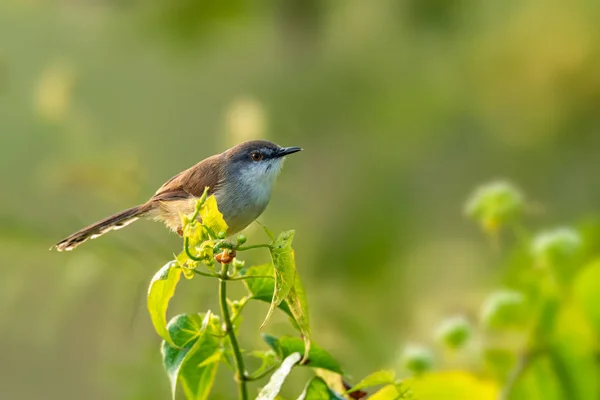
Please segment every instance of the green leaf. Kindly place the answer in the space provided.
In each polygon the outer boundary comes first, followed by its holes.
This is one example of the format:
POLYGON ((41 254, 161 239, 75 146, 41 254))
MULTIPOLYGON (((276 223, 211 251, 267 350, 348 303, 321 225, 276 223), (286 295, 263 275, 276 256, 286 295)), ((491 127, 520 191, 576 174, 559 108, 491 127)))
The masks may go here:
MULTIPOLYGON (((302 353, 305 348, 303 341, 299 338, 285 336, 280 338, 279 339, 271 335, 263 334, 263 339, 278 355, 282 359, 283 359, 296 352, 302 353)), ((316 345, 313 344, 310 349, 308 355, 308 361, 300 365, 303 366, 309 366, 315 368, 320 368, 335 372, 339 374, 343 375, 343 371, 340 364, 325 350, 316 345)))
POLYGON ((185 314, 177 316, 170 321, 168 327, 171 336, 179 347, 174 347, 163 340, 161 351, 163 358, 163 365, 171 382, 172 396, 175 400, 177 381, 181 383, 187 399, 202 400, 207 399, 214 381, 220 359, 223 353, 220 339, 212 334, 212 315, 209 311, 205 316, 185 314))
MULTIPOLYGON (((253 278, 251 279, 246 279, 243 281, 249 292, 251 299, 257 300, 269 303, 272 301, 274 290, 274 278, 253 278)), ((243 269, 239 272, 243 276, 274 276, 274 270, 273 265, 269 263, 269 264, 258 265, 243 269)), ((284 301, 278 307, 287 314, 290 318, 294 318, 292 313, 286 301, 284 301)))
POLYGON ((305 359, 309 352, 311 346, 310 337, 310 330, 308 308, 305 291, 298 274, 296 273, 294 285, 287 298, 286 301, 290 309, 298 328, 302 335, 304 342, 305 350, 305 359))
POLYGON ((220 232, 227 232, 228 226, 223 217, 223 215, 218 208, 216 199, 214 195, 208 197, 201 207, 199 213, 202 220, 202 224, 206 226, 212 230, 216 235, 220 232))
POLYGON ((576 303, 581 309, 596 331, 600 332, 600 290, 598 289, 600 286, 600 260, 596 260, 587 266, 578 274, 573 283, 573 296, 576 303))
POLYGON ((293 367, 300 361, 302 357, 300 353, 294 353, 285 358, 281 365, 273 374, 268 384, 262 388, 256 400, 274 400, 277 396, 285 380, 290 373, 293 367))
POLYGON ((147 301, 147 306, 151 319, 156 331, 160 337, 171 345, 175 346, 168 332, 166 321, 166 314, 169 301, 173 296, 181 275, 181 271, 176 262, 172 261, 163 266, 154 276, 151 281, 148 292, 147 301))
POLYGON ((394 384, 395 378, 395 370, 381 370, 371 374, 365 378, 356 385, 347 391, 346 393, 349 393, 360 390, 370 387, 375 386, 387 384, 394 384))
POLYGON ((329 388, 324 380, 320 377, 313 377, 308 383, 298 400, 345 400, 344 397, 335 392, 329 388))
POLYGON ((274 291, 269 310, 261 328, 268 322, 273 312, 287 297, 294 286, 296 273, 294 254, 291 245, 295 232, 293 231, 287 231, 280 234, 272 245, 270 250, 274 268, 274 291))

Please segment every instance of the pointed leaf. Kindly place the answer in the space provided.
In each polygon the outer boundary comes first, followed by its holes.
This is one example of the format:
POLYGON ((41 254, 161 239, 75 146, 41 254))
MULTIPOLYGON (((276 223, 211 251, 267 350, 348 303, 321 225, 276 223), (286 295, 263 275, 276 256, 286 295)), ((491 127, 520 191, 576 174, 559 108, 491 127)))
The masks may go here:
POLYGON ((305 291, 298 274, 296 274, 294 284, 286 299, 288 305, 299 330, 301 332, 304 342, 304 348, 305 359, 308 354, 311 346, 310 339, 310 332, 308 308, 305 291))
POLYGON ((373 386, 388 384, 394 384, 395 378, 395 370, 380 370, 368 376, 356 385, 346 392, 349 393, 373 386))
MULTIPOLYGON (((279 339, 271 335, 263 334, 263 339, 279 356, 281 360, 296 352, 303 353, 305 348, 303 341, 299 338, 285 336, 280 338, 279 339)), ((344 374, 340 364, 325 350, 316 345, 313 344, 310 349, 308 355, 308 361, 300 365, 315 368, 320 368, 338 373, 339 374, 344 374)))
POLYGON ((223 217, 223 215, 218 208, 216 199, 214 195, 208 197, 201 207, 199 213, 203 224, 209 228, 216 234, 220 232, 227 232, 228 226, 223 217))
POLYGON ((167 329, 166 316, 169 301, 173 296, 181 275, 181 271, 176 262, 172 261, 163 266, 154 276, 151 281, 148 291, 147 302, 147 306, 151 319, 156 331, 162 339, 175 346, 171 338, 167 329))
POLYGON ((161 351, 163 358, 163 365, 170 379, 173 399, 175 398, 177 381, 181 383, 187 398, 200 400, 207 399, 211 389, 222 353, 222 348, 220 339, 211 334, 211 312, 204 316, 189 314, 178 315, 169 322, 168 329, 173 340, 179 347, 174 347, 163 340, 161 351))
POLYGON ((304 391, 298 399, 299 400, 345 400, 345 398, 329 388, 324 380, 320 377, 313 377, 308 383, 304 391))
POLYGON ((274 400, 280 391, 285 380, 290 373, 292 369, 302 358, 300 353, 293 353, 284 360, 281 365, 273 374, 268 384, 262 388, 256 400, 274 400))
POLYGON ((269 320, 273 312, 287 297, 295 282, 296 270, 293 251, 291 245, 295 232, 293 231, 287 231, 280 234, 272 245, 270 250, 274 268, 274 292, 270 308, 261 327, 262 328, 269 320))
MULTIPOLYGON (((259 277, 255 278, 242 280, 250 293, 250 298, 252 299, 270 303, 272 301, 274 290, 274 279, 270 277, 268 278, 259 277)), ((274 272, 273 265, 269 263, 255 266, 241 270, 240 273, 243 276, 273 276, 274 272)), ((287 314, 290 318, 294 317, 286 301, 284 301, 278 307, 287 314)))

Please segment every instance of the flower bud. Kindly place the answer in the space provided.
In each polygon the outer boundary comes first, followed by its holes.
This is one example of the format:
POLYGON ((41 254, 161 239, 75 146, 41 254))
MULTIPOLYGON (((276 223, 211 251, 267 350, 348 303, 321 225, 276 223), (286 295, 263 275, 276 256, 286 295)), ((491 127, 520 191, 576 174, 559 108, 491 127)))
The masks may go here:
POLYGON ((481 320, 484 326, 488 328, 497 329, 512 327, 517 327, 523 324, 527 317, 526 313, 524 296, 520 292, 509 290, 501 290, 492 293, 484 302, 481 311, 481 320))
POLYGON ((225 239, 226 237, 226 232, 220 231, 217 234, 217 238, 220 239, 225 239))
POLYGON ((472 218, 480 223, 487 232, 493 232, 498 230, 501 226, 517 217, 522 211, 524 207, 524 197, 520 191, 513 185, 504 181, 497 181, 482 186, 476 189, 467 200, 465 207, 465 213, 472 218))
POLYGON ((429 349, 423 346, 415 344, 409 344, 404 349, 401 356, 401 365, 404 367, 415 375, 419 375, 431 369, 433 365, 433 355, 429 349))
POLYGON ((561 262, 575 255, 582 246, 582 241, 578 232, 570 228, 563 227, 541 233, 534 238, 532 246, 532 253, 538 262, 545 264, 552 264, 561 262))
POLYGON ((240 234, 237 237, 237 241, 239 245, 246 243, 247 239, 246 235, 240 234))
POLYGON ((451 349, 457 349, 463 347, 470 338, 472 334, 472 328, 470 322, 463 315, 458 315, 447 318, 441 322, 436 331, 435 336, 444 345, 451 349))

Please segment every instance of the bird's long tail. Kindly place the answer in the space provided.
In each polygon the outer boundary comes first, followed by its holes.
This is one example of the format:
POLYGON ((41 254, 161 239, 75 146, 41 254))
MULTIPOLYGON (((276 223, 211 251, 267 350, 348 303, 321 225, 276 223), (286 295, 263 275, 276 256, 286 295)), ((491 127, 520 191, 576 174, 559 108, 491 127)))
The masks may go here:
POLYGON ((152 207, 147 203, 123 211, 95 223, 72 234, 55 245, 58 251, 68 251, 72 250, 89 239, 94 239, 112 230, 118 230, 134 222, 149 212, 152 207))

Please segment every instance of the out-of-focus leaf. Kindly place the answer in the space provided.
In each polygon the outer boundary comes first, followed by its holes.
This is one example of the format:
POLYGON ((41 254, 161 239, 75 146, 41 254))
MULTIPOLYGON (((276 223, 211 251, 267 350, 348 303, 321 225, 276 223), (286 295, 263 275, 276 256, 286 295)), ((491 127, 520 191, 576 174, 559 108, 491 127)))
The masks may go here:
POLYGON ((551 363, 548 357, 540 356, 533 361, 516 383, 507 400, 519 400, 523 399, 532 400, 564 400, 565 398, 557 381, 556 376, 551 363))
POLYGON ((161 351, 163 358, 163 365, 170 379, 173 399, 175 398, 177 382, 181 383, 187 399, 202 400, 207 399, 211 389, 222 354, 221 340, 212 334, 211 313, 209 312, 203 318, 199 315, 191 315, 185 314, 177 316, 170 321, 168 327, 171 336, 178 347, 174 347, 163 340, 161 351))
POLYGON ((484 364, 487 371, 499 381, 504 381, 516 363, 516 357, 515 352, 508 349, 489 347, 484 350, 483 355, 484 364))
POLYGON ((499 392, 496 382, 481 380, 466 372, 441 372, 427 374, 420 377, 407 380, 406 384, 416 399, 423 400, 464 400, 468 399, 487 400, 497 400, 499 392))
POLYGON ((371 396, 370 395, 369 400, 396 400, 413 399, 412 391, 403 383, 390 384, 385 386, 371 396))
POLYGON ((274 267, 274 292, 270 307, 261 328, 268 322, 273 312, 288 296, 294 285, 296 273, 295 261, 293 251, 291 246, 295 231, 288 231, 280 234, 271 247, 271 255, 274 267))
POLYGON ((214 195, 208 197, 202 206, 201 206, 199 214, 202 219, 202 223, 208 227, 216 234, 220 232, 227 233, 228 226, 223 217, 223 215, 218 208, 216 199, 214 195))
POLYGON ((557 319, 551 357, 555 374, 563 385, 562 392, 569 392, 570 399, 600 399, 600 367, 597 360, 598 342, 598 331, 594 330, 589 321, 576 303, 574 302, 562 306, 557 319))
POLYGON ((176 262, 169 262, 158 271, 152 279, 148 290, 147 301, 147 306, 151 319, 156 331, 163 340, 176 347, 169 334, 166 321, 166 314, 169 302, 174 294, 176 286, 180 279, 182 269, 178 267, 176 262))
MULTIPOLYGON (((305 348, 303 340, 299 338, 285 336, 280 338, 265 334, 262 334, 263 338, 268 345, 276 352, 281 359, 283 359, 294 353, 298 352, 303 353, 305 348)), ((341 366, 327 351, 313 344, 310 349, 308 355, 308 361, 300 365, 307 366, 329 370, 339 374, 343 374, 341 366)))
POLYGON ((575 301, 581 309, 596 331, 600 333, 600 260, 596 260, 588 265, 578 274, 573 283, 573 296, 575 301))
POLYGON ((395 380, 395 370, 380 370, 369 375, 346 392, 348 393, 364 389, 370 387, 374 386, 390 384, 394 384, 395 380))
POLYGON ((321 377, 313 377, 308 383, 298 400, 344 400, 344 397, 330 389, 325 382, 321 377))
POLYGON ((274 400, 277 396, 285 380, 294 366, 300 361, 302 357, 300 353, 293 353, 284 359, 281 365, 273 374, 268 384, 262 388, 256 400, 274 400))

